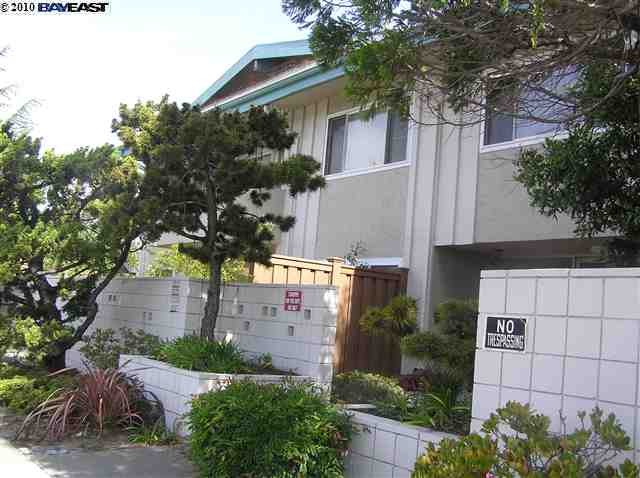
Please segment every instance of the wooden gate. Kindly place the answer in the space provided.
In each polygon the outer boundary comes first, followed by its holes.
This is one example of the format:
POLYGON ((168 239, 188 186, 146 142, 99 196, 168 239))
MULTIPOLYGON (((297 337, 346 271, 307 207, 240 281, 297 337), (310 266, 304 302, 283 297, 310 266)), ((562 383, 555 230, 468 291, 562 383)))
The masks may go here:
POLYGON ((385 306, 394 296, 406 293, 407 270, 398 268, 380 270, 374 269, 359 269, 345 264, 341 257, 333 257, 323 261, 310 260, 279 255, 273 255, 271 267, 254 264, 251 268, 254 283, 336 285, 339 289, 339 305, 336 336, 336 351, 334 359, 335 374, 355 370, 375 372, 389 375, 400 374, 401 356, 398 342, 388 337, 373 337, 363 333, 358 322, 368 306, 385 306))

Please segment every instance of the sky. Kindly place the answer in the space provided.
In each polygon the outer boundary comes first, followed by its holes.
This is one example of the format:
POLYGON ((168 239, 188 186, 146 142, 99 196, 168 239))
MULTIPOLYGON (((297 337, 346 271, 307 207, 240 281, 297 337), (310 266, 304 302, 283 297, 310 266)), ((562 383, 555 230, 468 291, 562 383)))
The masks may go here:
POLYGON ((40 104, 31 111, 32 134, 43 138, 45 147, 60 153, 70 152, 81 146, 93 146, 117 141, 110 128, 112 119, 116 117, 120 103, 132 104, 139 100, 159 100, 166 92, 173 101, 191 102, 255 44, 303 39, 306 35, 281 12, 280 0, 247 0, 237 1, 213 0, 110 0, 110 13, 102 15, 70 14, 46 14, 23 16, 0 14, 0 46, 9 46, 8 56, 0 61, 0 84, 14 84, 18 91, 12 101, 15 106, 35 99, 40 104))

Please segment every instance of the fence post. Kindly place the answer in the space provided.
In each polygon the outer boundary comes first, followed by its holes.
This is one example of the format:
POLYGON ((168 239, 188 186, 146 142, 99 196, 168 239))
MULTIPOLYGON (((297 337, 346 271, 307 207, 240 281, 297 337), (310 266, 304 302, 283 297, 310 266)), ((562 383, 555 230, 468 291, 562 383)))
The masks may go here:
POLYGON ((326 259, 331 265, 330 285, 340 286, 342 281, 342 266, 344 263, 344 259, 341 257, 330 257, 326 259))
POLYGON ((406 295, 407 293, 407 288, 408 274, 409 270, 408 268, 398 267, 397 269, 400 275, 399 288, 399 293, 402 294, 406 295))

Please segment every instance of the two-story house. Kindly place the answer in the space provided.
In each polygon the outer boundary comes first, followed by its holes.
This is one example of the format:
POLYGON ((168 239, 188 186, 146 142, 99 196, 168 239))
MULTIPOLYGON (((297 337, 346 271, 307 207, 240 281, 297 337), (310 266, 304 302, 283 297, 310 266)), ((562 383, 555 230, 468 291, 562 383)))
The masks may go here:
POLYGON ((548 133, 546 125, 528 124, 502 117, 469 127, 438 125, 417 104, 415 114, 423 125, 405 121, 392 111, 384 111, 367 120, 344 94, 344 71, 340 68, 328 70, 321 68, 313 58, 306 40, 255 46, 195 100, 203 109, 246 110, 252 105, 262 105, 287 111, 292 129, 299 133, 292 152, 308 154, 320 161, 328 184, 323 190, 290 198, 284 190, 275 191, 267 207, 275 212, 296 215, 297 222, 292 230, 278 238, 277 253, 321 259, 331 256, 343 256, 359 241, 366 249, 366 261, 373 265, 398 265, 409 269, 408 293, 420 301, 422 324, 426 325, 435 304, 447 298, 477 297, 480 268, 530 268, 575 267, 597 260, 603 241, 574 238, 572 221, 566 217, 555 219, 544 217, 531 207, 526 192, 513 178, 513 161, 522 147, 540 144, 548 133))

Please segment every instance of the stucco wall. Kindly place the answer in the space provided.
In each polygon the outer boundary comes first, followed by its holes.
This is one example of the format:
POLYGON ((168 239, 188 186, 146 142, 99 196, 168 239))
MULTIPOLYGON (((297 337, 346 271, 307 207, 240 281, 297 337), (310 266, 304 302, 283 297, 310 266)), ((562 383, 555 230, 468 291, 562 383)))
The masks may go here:
POLYGON ((515 169, 512 161, 519 156, 519 148, 497 152, 481 154, 479 158, 478 179, 478 189, 475 242, 489 242, 554 239, 574 237, 574 226, 571 220, 566 216, 561 216, 557 220, 541 215, 537 210, 530 206, 529 198, 526 191, 522 185, 514 180, 515 169))
POLYGON ((637 460, 640 456, 640 403, 638 391, 640 323, 640 268, 630 269, 556 269, 483 271, 480 288, 478 339, 476 357, 472 417, 474 430, 498 407, 509 401, 531 404, 533 408, 551 418, 552 430, 561 431, 560 411, 567 420, 568 432, 579 426, 576 412, 590 411, 597 405, 606 413, 614 413, 631 439, 635 451, 626 455, 637 460), (527 318, 525 353, 508 352, 484 349, 485 321, 488 316, 527 318))
POLYGON ((367 249, 365 255, 371 257, 398 257, 402 255, 402 246, 407 193, 408 167, 328 181, 326 188, 321 193, 316 252, 316 257, 321 258, 346 254, 354 242, 362 241, 367 249))
MULTIPOLYGON (((408 168, 400 168, 337 179, 328 179, 326 188, 315 193, 299 195, 295 198, 284 197, 284 213, 295 215, 296 223, 293 229, 282 236, 278 250, 282 254, 301 257, 322 259, 330 256, 347 254, 351 244, 359 240, 364 241, 368 257, 398 257, 402 255, 402 243, 407 197, 408 168)), ((352 108, 354 104, 344 95, 344 80, 336 80, 286 99, 274 105, 287 112, 292 130, 299 134, 289 154, 296 153, 312 155, 320 163, 324 161, 328 115, 352 108)))

